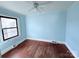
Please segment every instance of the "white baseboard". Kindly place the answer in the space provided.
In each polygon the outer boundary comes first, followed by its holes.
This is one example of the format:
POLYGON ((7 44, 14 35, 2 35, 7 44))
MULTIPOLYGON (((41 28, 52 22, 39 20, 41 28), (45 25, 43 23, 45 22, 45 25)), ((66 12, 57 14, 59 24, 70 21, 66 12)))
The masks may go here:
POLYGON ((60 44, 64 44, 64 42, 62 41, 58 41, 54 40, 44 39, 32 38, 28 38, 26 39, 34 40, 41 41, 53 43, 52 41, 54 41, 60 44))
POLYGON ((76 59, 77 57, 77 56, 73 50, 72 50, 68 44, 69 43, 65 43, 65 44, 72 54, 76 59))

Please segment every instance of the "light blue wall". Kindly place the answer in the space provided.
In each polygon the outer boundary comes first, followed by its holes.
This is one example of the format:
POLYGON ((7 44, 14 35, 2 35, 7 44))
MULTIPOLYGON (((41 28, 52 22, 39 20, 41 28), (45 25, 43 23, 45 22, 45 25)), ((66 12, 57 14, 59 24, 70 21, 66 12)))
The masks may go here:
MULTIPOLYGON (((0 41, 0 50, 2 51, 9 47, 18 43, 19 42, 23 41, 26 37, 26 26, 25 19, 26 21, 26 16, 23 15, 16 12, 11 11, 2 7, 0 7, 0 15, 1 15, 5 16, 3 15, 8 16, 16 17, 18 19, 18 23, 20 32, 19 34, 21 34, 19 36, 8 40, 2 42, 0 41)), ((3 39, 0 38, 1 41, 3 39)), ((1 28, 0 27, 0 29, 1 29, 1 28)), ((0 32, 1 32, 1 31, 0 30, 0 32)))
POLYGON ((74 3, 68 10, 67 15, 67 21, 66 25, 67 23, 66 28, 66 42, 70 47, 74 53, 75 53, 78 58, 79 56, 79 2, 77 3, 78 2, 74 3))
POLYGON ((54 40, 59 41, 65 41, 65 27, 66 23, 65 25, 66 21, 66 11, 62 11, 58 10, 60 11, 56 10, 53 10, 51 11, 43 14, 39 13, 41 14, 36 14, 34 13, 27 16, 26 26, 27 30, 27 38, 41 39, 49 40, 53 40, 52 41, 54 40))

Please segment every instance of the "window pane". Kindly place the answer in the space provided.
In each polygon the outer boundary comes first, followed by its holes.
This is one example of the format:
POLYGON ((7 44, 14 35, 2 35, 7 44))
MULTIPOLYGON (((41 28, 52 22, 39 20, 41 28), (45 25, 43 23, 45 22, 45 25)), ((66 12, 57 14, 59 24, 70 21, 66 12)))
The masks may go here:
POLYGON ((17 35, 17 28, 13 28, 11 29, 3 29, 4 35, 4 39, 6 39, 17 35))
POLYGON ((2 28, 7 28, 12 27, 16 27, 16 20, 14 19, 7 18, 3 18, 1 17, 2 24, 2 28))

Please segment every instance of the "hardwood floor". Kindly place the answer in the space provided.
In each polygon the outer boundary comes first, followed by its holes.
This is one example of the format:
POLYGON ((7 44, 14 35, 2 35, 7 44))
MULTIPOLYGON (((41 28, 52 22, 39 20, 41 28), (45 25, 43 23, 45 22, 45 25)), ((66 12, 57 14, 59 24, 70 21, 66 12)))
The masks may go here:
POLYGON ((11 50, 2 56, 4 58, 74 58, 74 57, 67 48, 64 44, 55 44, 47 42, 38 41, 32 40, 27 40, 23 42, 15 48, 11 50))

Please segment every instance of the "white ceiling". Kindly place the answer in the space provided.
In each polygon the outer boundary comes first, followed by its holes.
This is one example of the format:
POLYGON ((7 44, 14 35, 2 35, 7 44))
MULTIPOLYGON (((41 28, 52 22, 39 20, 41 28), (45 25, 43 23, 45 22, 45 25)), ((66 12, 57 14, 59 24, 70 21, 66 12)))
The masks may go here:
MULTIPOLYGON (((30 14, 28 13, 33 12, 34 9, 31 10, 32 7, 33 9, 33 2, 35 1, 0 1, 0 6, 6 8, 10 9, 11 10, 12 10, 25 15, 30 14)), ((65 10, 75 2, 69 1, 37 1, 39 2, 36 2, 40 4, 40 8, 42 12, 46 12, 50 10, 65 10), (42 5, 43 4, 45 5, 42 5)))

